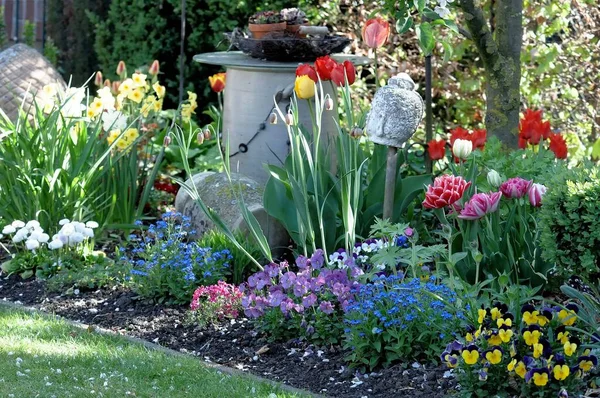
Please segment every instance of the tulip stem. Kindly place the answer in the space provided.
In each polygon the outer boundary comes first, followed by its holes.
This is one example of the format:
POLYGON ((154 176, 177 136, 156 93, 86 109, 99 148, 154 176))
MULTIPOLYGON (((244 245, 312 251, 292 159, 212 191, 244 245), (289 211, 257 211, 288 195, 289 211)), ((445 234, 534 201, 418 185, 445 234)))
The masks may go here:
POLYGON ((378 63, 377 54, 377 50, 375 47, 374 52, 374 75, 376 82, 376 88, 379 88, 380 82, 379 83, 378 72, 378 63))
POLYGON ((383 218, 392 221, 393 215, 394 197, 396 177, 397 161, 398 157, 397 152, 397 148, 392 146, 388 146, 386 174, 384 195, 383 214, 383 218))

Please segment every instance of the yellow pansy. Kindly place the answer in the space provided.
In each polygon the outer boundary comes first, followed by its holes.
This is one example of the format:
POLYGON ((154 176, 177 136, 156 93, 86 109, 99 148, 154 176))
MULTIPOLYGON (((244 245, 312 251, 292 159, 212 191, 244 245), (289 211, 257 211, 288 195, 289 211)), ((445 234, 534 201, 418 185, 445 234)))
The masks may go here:
POLYGON ((457 358, 458 359, 457 355, 446 354, 444 358, 446 365, 451 368, 456 368, 458 364, 457 358))
POLYGON ((579 367, 580 369, 586 372, 589 372, 594 366, 593 362, 591 360, 585 359, 581 361, 580 360, 579 367))
POLYGON ((493 307, 490 312, 492 320, 496 320, 500 318, 502 315, 501 311, 496 307, 493 307))
POLYGON ((567 331, 563 331, 565 332, 559 332, 557 336, 557 340, 559 340, 562 344, 566 344, 569 340, 568 339, 569 334, 571 334, 567 331))
POLYGON ((124 95, 127 96, 133 89, 133 83, 132 79, 126 79, 126 80, 122 82, 119 86, 119 93, 124 95))
POLYGON ((472 365, 476 364, 479 358, 479 353, 477 349, 470 350, 466 349, 462 351, 461 355, 463 359, 467 365, 472 365))
POLYGON ((479 309, 478 312, 478 323, 481 324, 482 324, 487 314, 487 311, 484 309, 479 309))
POLYGON ((513 335, 514 334, 512 330, 510 329, 500 329, 498 333, 499 336, 502 341, 502 342, 507 343, 509 342, 513 335))
POLYGON ((558 316, 564 325, 568 326, 572 326, 575 322, 577 318, 576 314, 575 312, 571 310, 566 310, 564 309, 559 312, 558 316))
POLYGON ((535 343, 534 345, 533 343, 533 357, 537 359, 538 358, 542 355, 544 347, 543 345, 539 343, 535 343))
POLYGON ((475 332, 474 336, 475 338, 479 338, 480 334, 481 336, 482 330, 482 325, 480 325, 480 326, 476 332, 475 332))
POLYGON ((137 88, 145 88, 146 86, 146 79, 147 75, 139 73, 134 73, 132 76, 133 86, 137 88))
POLYGON ((537 321, 540 326, 544 326, 549 323, 549 319, 547 318, 543 315, 538 315, 537 320, 537 321))
POLYGON ((538 322, 538 319, 539 311, 536 310, 531 312, 527 311, 526 310, 523 314, 523 321, 528 325, 534 324, 538 322))
POLYGON ((128 94, 127 98, 137 103, 139 103, 143 100, 144 96, 144 95, 143 91, 139 88, 136 88, 128 94))
POLYGON ((302 75, 296 77, 294 90, 298 98, 303 99, 309 99, 315 96, 315 83, 311 78, 306 75, 302 75))
POLYGON ((515 369, 515 373, 519 376, 524 379, 527 372, 527 369, 524 363, 525 362, 519 361, 516 366, 515 369))
POLYGON ((577 348, 577 344, 573 343, 571 343, 567 341, 564 345, 564 352, 566 356, 571 356, 575 353, 577 348))
POLYGON ((533 381, 535 385, 540 387, 545 386, 548 382, 548 375, 546 372, 538 373, 537 372, 533 374, 533 381))
POLYGON ((155 82, 152 87, 153 87, 154 90, 159 99, 162 99, 165 95, 166 91, 165 87, 159 84, 159 82, 155 82))
POLYGON ((471 342, 475 339, 474 338, 472 333, 467 333, 465 337, 465 339, 467 342, 471 342))
POLYGON ((512 359, 507 366, 507 370, 510 372, 514 371, 515 369, 516 363, 517 365, 517 361, 516 359, 512 359))
POLYGON ((492 350, 487 352, 485 356, 488 361, 492 364, 494 365, 500 363, 502 360, 502 351, 499 349, 494 349, 492 350))
POLYGON ((502 340, 498 333, 494 333, 489 337, 488 341, 490 345, 495 346, 501 345, 502 341, 502 340))
POLYGON ((124 134, 124 137, 127 141, 132 142, 136 140, 139 136, 139 133, 137 129, 135 128, 130 128, 126 130, 124 134))
POLYGON ((538 343, 541 335, 540 331, 536 330, 530 331, 528 330, 523 333, 523 337, 525 342, 528 346, 532 346, 534 344, 538 343))
POLYGON ((497 321, 497 327, 499 328, 503 326, 504 325, 511 327, 512 325, 512 320, 509 318, 503 319, 505 318, 498 318, 497 321))
POLYGON ((553 369, 553 375, 555 379, 559 381, 564 380, 569 376, 570 372, 570 368, 566 365, 562 364, 564 365, 555 365, 553 369))

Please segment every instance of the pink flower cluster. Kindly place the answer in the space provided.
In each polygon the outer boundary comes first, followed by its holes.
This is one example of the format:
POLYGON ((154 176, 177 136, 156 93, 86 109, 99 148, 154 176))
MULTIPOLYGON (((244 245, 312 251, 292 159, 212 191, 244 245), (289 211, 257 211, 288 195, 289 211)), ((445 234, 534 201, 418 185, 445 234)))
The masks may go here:
POLYGON ((241 306, 241 302, 243 295, 242 291, 236 286, 220 280, 216 285, 206 286, 201 286, 194 292, 190 307, 192 311, 199 311, 204 303, 209 303, 211 310, 215 311, 216 315, 219 320, 226 318, 237 318, 239 314, 239 310, 241 306))
POLYGON ((353 297, 353 290, 360 284, 353 278, 362 272, 359 268, 353 267, 346 269, 331 269, 323 268, 325 261, 322 250, 318 250, 309 258, 300 255, 296 261, 298 271, 294 272, 286 261, 278 264, 273 263, 265 266, 264 270, 253 275, 241 287, 244 293, 242 304, 246 316, 253 318, 258 318, 264 315, 269 310, 279 310, 284 315, 302 314, 307 310, 312 308, 331 315, 337 309, 343 309, 348 303, 349 299, 353 297))

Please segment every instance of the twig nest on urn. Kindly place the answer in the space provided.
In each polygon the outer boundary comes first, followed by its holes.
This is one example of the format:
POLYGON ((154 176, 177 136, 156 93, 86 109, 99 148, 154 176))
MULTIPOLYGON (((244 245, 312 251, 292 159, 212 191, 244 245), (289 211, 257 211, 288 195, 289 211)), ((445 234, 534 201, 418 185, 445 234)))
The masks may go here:
POLYGON ((414 134, 423 116, 424 110, 424 102, 422 98, 415 90, 415 83, 406 73, 402 73, 389 79, 388 84, 377 91, 371 106, 366 125, 366 130, 369 137, 374 143, 399 148, 414 134))

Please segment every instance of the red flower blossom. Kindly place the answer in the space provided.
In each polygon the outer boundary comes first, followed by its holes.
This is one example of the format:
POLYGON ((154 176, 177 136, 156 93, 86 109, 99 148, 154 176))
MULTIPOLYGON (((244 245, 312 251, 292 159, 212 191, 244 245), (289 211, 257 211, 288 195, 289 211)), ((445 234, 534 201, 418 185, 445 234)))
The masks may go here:
POLYGON ((337 62, 332 59, 328 56, 324 56, 316 59, 315 64, 315 68, 318 75, 322 81, 327 81, 331 80, 331 74, 332 70, 337 66, 337 62))
POLYGON ((318 82, 317 72, 316 71, 313 66, 312 66, 308 64, 301 64, 297 67, 296 72, 296 76, 301 76, 305 75, 307 76, 316 83, 318 82))
POLYGON ((428 186, 425 199, 423 206, 427 208, 440 209, 453 204, 462 198, 465 191, 471 184, 471 182, 466 182, 461 176, 445 175, 435 178, 433 185, 428 186))
POLYGON ((469 137, 473 144, 473 149, 479 149, 483 150, 484 149, 487 138, 487 131, 484 129, 475 129, 469 137))
POLYGON ((458 127, 450 131, 450 142, 451 146, 453 146, 456 139, 465 139, 469 140, 470 139, 468 130, 462 128, 462 127, 458 127))
POLYGON ((349 61, 344 61, 344 64, 337 64, 331 71, 330 76, 332 82, 338 86, 345 86, 346 82, 346 75, 348 80, 349 85, 353 84, 356 78, 356 71, 354 65, 349 61))
POLYGON ((550 121, 542 121, 543 114, 541 109, 536 111, 527 108, 524 113, 519 125, 519 148, 525 148, 527 144, 538 145, 542 139, 547 140, 551 133, 550 121))
POLYGON ((372 48, 377 48, 383 46, 386 42, 390 33, 390 27, 389 23, 381 18, 377 17, 378 18, 369 19, 363 27, 362 30, 362 38, 366 45, 372 48))
POLYGON ((356 79, 356 69, 354 65, 351 61, 347 60, 346 59, 343 63, 347 77, 349 85, 355 84, 354 83, 356 79))
POLYGON ((566 159, 568 154, 568 150, 565 138, 560 134, 550 134, 549 138, 550 142, 549 147, 552 152, 554 152, 556 159, 566 159))
POLYGON ((446 143, 448 143, 444 140, 432 140, 427 144, 427 148, 430 159, 435 160, 444 159, 446 150, 445 152, 446 143))

